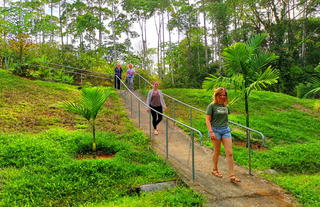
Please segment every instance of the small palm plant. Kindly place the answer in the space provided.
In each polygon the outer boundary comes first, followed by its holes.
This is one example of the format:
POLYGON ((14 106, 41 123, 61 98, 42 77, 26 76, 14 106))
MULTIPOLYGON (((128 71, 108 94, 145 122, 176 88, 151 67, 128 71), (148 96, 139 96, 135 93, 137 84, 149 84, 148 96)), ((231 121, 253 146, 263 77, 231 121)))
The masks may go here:
POLYGON ((263 33, 254 36, 245 43, 238 42, 224 49, 222 55, 224 60, 224 64, 228 77, 217 77, 211 74, 203 83, 203 88, 209 90, 218 87, 228 87, 241 90, 240 96, 236 97, 231 103, 242 97, 244 98, 246 119, 246 126, 249 127, 249 107, 248 98, 252 90, 261 90, 270 85, 277 83, 277 79, 279 78, 279 74, 277 70, 273 69, 269 64, 278 58, 275 54, 262 50, 260 46, 267 35, 263 33))
POLYGON ((92 149, 96 156, 96 146, 95 125, 95 121, 98 114, 102 107, 106 101, 110 96, 112 94, 110 91, 99 88, 94 87, 92 88, 87 88, 82 90, 81 97, 79 101, 77 102, 67 102, 64 106, 65 109, 71 112, 78 114, 82 116, 91 124, 93 136, 92 149))

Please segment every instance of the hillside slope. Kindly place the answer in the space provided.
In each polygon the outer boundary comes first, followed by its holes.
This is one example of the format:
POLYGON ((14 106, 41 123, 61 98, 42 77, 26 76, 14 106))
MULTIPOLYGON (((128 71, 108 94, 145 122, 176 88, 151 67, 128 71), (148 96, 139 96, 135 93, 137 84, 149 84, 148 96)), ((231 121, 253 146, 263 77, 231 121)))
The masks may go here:
MULTIPOLYGON (((62 127, 67 129, 88 128, 86 120, 79 116, 70 113, 61 108, 61 104, 66 101, 76 100, 80 93, 77 86, 41 81, 34 81, 9 74, 2 70, 0 70, 0 123, 2 132, 23 132, 36 133, 54 127, 62 127)), ((98 117, 97 122, 98 130, 107 130, 113 132, 120 133, 124 132, 124 128, 125 122, 123 118, 124 113, 111 113, 112 110, 117 110, 120 100, 115 98, 107 101, 106 106, 98 117)))
MULTIPOLYGON (((15 76, 0 70, 0 123, 1 127, 0 136, 0 206, 7 207, 15 207, 28 206, 32 207, 65 206, 130 206, 134 207, 143 206, 187 206, 201 206, 203 202, 203 196, 194 192, 183 184, 173 169, 161 158, 151 150, 149 141, 140 130, 134 127, 128 118, 120 99, 116 94, 109 99, 97 117, 96 138, 98 155, 100 159, 88 159, 92 153, 92 134, 86 120, 76 115, 66 112, 61 107, 62 102, 76 100, 80 93, 76 86, 40 81, 33 81, 15 76), (149 193, 139 192, 138 187, 142 185, 175 180, 178 187, 155 193, 149 193)), ((103 88, 113 93, 114 88, 103 88)))

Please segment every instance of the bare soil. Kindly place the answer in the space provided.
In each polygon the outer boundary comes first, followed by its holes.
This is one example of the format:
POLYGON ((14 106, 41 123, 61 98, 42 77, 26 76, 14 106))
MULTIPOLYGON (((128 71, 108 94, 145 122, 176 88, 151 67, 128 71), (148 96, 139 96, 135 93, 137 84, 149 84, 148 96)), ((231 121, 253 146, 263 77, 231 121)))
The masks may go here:
POLYGON ((116 156, 114 155, 116 154, 107 154, 101 151, 98 151, 96 157, 95 156, 94 152, 88 153, 79 153, 76 158, 78 160, 96 159, 111 159, 116 156))

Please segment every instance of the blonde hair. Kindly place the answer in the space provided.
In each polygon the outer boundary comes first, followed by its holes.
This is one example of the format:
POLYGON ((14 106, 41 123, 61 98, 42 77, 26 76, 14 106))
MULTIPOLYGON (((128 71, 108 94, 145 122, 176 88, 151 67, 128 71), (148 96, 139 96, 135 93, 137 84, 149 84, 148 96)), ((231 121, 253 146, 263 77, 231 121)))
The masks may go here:
POLYGON ((226 98, 223 104, 225 106, 229 105, 228 104, 228 100, 227 91, 225 88, 216 88, 215 90, 214 88, 213 103, 218 104, 219 104, 218 98, 219 100, 219 94, 220 96, 221 92, 225 91, 226 98))

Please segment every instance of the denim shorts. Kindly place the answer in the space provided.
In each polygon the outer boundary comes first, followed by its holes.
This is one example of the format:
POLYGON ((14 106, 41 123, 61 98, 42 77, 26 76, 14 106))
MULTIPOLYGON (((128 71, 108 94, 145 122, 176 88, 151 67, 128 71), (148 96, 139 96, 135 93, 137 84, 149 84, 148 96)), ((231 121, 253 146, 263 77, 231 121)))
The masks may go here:
POLYGON ((219 127, 212 127, 212 129, 215 135, 217 140, 220 140, 222 138, 231 138, 231 130, 229 126, 223 126, 219 127))

